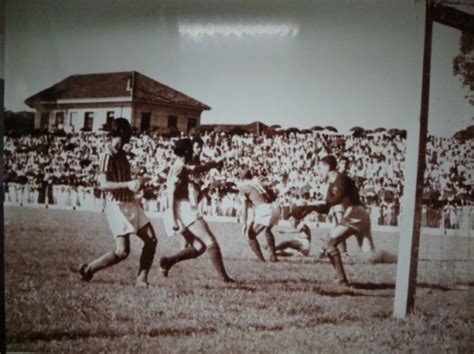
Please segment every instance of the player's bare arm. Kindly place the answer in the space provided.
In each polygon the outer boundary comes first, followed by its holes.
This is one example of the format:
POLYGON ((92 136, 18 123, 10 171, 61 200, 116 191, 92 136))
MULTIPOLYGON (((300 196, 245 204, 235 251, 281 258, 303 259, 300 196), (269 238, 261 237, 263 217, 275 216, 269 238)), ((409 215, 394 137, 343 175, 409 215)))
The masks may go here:
POLYGON ((215 168, 219 167, 225 160, 232 158, 236 156, 236 152, 229 152, 225 154, 224 154, 220 157, 214 161, 198 165, 185 165, 192 174, 199 174, 207 172, 212 169, 215 168))
POLYGON ((243 226, 242 231, 244 235, 246 235, 248 230, 248 213, 249 205, 248 201, 246 197, 241 197, 241 202, 243 207, 242 212, 242 218, 243 226))

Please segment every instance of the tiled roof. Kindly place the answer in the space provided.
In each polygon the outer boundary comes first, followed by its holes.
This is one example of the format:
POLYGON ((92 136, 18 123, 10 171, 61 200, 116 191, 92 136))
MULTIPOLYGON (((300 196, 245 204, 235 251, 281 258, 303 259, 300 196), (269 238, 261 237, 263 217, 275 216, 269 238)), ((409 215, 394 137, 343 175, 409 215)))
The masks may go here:
POLYGON ((38 103, 43 102, 52 102, 63 99, 95 99, 104 98, 131 97, 133 91, 133 101, 145 102, 159 104, 166 104, 182 106, 204 110, 210 110, 210 107, 199 101, 185 94, 135 71, 119 72, 87 74, 72 75, 50 87, 43 90, 25 100, 25 103, 32 108, 38 103), (133 90, 129 90, 129 85, 133 85, 133 90))

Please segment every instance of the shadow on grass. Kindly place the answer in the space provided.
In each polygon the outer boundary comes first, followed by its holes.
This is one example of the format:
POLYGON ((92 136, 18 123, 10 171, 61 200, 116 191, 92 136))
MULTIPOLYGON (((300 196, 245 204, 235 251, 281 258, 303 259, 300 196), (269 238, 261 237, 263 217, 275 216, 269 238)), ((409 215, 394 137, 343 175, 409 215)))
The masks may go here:
MULTIPOLYGON (((8 343, 15 344, 31 342, 44 341, 48 342, 53 341, 88 339, 94 338, 105 339, 110 339, 123 337, 132 334, 127 332, 122 332, 114 330, 101 330, 92 332, 83 330, 74 330, 72 331, 62 331, 40 332, 33 331, 20 333, 13 335, 7 337, 8 343)), ((144 333, 139 333, 142 335, 152 337, 177 337, 197 335, 207 335, 216 333, 217 329, 213 327, 203 328, 194 328, 190 327, 182 328, 172 328, 157 328, 144 333)))
MULTIPOLYGON (((297 291, 314 293, 321 296, 338 297, 342 296, 365 297, 391 297, 391 294, 373 294, 354 291, 358 287, 345 287, 340 285, 336 285, 339 289, 334 290, 330 289, 325 289, 319 286, 314 286, 315 281, 307 279, 285 279, 281 280, 266 280, 254 283, 254 286, 242 282, 229 285, 220 286, 208 285, 204 285, 203 288, 207 290, 237 290, 252 293, 260 292, 264 293, 272 289, 273 285, 283 285, 285 289, 277 288, 272 290, 280 290, 292 292, 297 291)), ((370 290, 363 287, 362 290, 370 290)))
POLYGON ((7 343, 21 343, 43 341, 51 341, 72 340, 96 338, 115 338, 123 336, 124 334, 114 331, 98 331, 93 333, 89 331, 76 330, 74 331, 60 331, 40 332, 34 331, 28 332, 24 332, 13 335, 7 335, 7 343))
MULTIPOLYGON (((374 283, 368 282, 370 283, 352 283, 352 287, 355 289, 364 290, 382 290, 395 289, 395 284, 391 283, 374 283)), ((453 290, 454 289, 439 284, 419 283, 417 285, 418 288, 422 288, 434 290, 447 291, 453 290)))

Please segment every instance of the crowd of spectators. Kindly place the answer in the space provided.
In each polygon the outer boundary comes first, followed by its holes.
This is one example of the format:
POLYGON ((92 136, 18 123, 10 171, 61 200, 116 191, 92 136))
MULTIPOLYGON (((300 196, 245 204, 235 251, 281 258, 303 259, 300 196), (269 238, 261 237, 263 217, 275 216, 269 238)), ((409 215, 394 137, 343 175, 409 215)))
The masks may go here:
MULTIPOLYGON (((403 192, 406 140, 401 135, 384 132, 359 137, 313 131, 313 132, 268 135, 212 133, 204 134, 203 161, 229 151, 236 151, 239 158, 228 161, 222 170, 213 169, 203 177, 203 188, 207 192, 200 205, 201 211, 208 215, 238 216, 239 206, 234 183, 239 172, 244 166, 273 186, 284 208, 299 200, 317 200, 323 198, 325 185, 318 174, 317 161, 329 153, 345 161, 347 173, 355 180, 360 189, 363 201, 370 210, 373 222, 384 225, 397 225, 400 212, 400 199, 403 192)), ((99 159, 108 138, 104 132, 90 133, 81 132, 73 134, 46 134, 4 138, 5 201, 15 204, 40 204, 92 208, 100 207, 100 192, 95 188, 99 159)), ((438 226, 443 223, 449 227, 456 227, 456 215, 463 206, 472 204, 473 165, 472 140, 461 141, 451 138, 430 137, 427 144, 424 200, 426 224, 430 226, 438 226)), ((133 137, 126 150, 130 158, 133 175, 151 178, 143 191, 143 202, 148 211, 164 211, 167 207, 166 188, 165 183, 167 170, 173 162, 172 146, 173 138, 141 134, 133 137)))

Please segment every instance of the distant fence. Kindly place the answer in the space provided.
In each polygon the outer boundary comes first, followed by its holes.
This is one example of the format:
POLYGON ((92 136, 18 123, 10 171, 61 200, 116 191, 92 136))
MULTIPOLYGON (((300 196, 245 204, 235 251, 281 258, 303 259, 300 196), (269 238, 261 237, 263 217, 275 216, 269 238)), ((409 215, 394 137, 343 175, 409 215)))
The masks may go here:
MULTIPOLYGON (((50 193, 43 196, 30 192, 18 189, 15 193, 5 193, 4 206, 30 207, 69 210, 78 210, 100 212, 104 210, 104 200, 95 196, 93 188, 64 188, 60 186, 52 186, 50 193)), ((423 206, 421 223, 425 234, 436 235, 469 236, 474 228, 474 215, 472 206, 458 207, 449 206, 441 210, 431 209, 423 206)), ((235 208, 226 209, 220 207, 201 210, 206 219, 213 221, 239 222, 239 211, 235 208)), ((156 201, 144 200, 144 209, 150 217, 160 217, 165 208, 156 201)), ((398 216, 389 225, 381 223, 381 225, 372 218, 373 230, 398 232, 398 216)), ((323 215, 314 215, 309 218, 310 225, 322 227, 329 227, 330 221, 323 215)))

